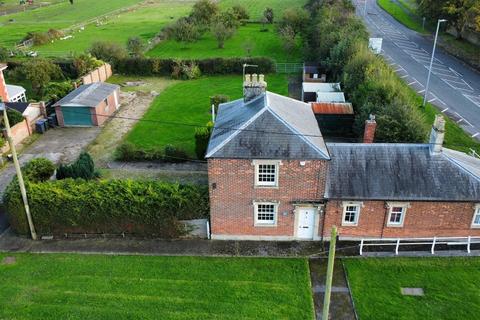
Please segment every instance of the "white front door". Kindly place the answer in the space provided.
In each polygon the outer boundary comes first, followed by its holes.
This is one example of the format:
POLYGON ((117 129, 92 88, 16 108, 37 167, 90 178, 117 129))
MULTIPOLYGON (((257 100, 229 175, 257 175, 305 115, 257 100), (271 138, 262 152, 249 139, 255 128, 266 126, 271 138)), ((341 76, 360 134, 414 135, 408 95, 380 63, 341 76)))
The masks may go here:
POLYGON ((314 233, 315 209, 313 208, 299 208, 297 209, 298 213, 298 223, 297 238, 304 239, 313 239, 314 233))

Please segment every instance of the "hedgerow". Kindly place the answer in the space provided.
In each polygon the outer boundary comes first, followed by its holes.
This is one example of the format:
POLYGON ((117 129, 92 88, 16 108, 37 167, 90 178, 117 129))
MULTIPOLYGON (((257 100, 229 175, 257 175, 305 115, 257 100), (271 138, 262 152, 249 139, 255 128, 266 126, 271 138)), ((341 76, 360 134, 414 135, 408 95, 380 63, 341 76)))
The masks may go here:
MULTIPOLYGON (((37 232, 41 235, 61 235, 65 233, 98 233, 119 234, 124 232, 147 237, 155 237, 170 238, 182 235, 184 231, 178 221, 190 219, 204 218, 208 216, 209 211, 208 190, 206 186, 183 185, 154 181, 112 180, 92 181, 66 179, 57 181, 49 181, 41 183, 26 182, 30 208, 32 216, 37 232)), ((4 202, 12 229, 20 234, 28 234, 29 231, 18 183, 14 180, 7 188, 4 198, 4 202)))

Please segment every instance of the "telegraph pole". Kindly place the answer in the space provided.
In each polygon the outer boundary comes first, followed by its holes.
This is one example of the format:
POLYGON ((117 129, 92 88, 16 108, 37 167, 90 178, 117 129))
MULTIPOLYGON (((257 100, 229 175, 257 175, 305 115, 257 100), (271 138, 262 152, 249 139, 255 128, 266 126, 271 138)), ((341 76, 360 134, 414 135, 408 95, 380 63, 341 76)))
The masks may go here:
POLYGON ((16 151, 14 143, 12 138, 10 126, 7 114, 6 106, 5 106, 0 97, 0 111, 4 110, 3 111, 4 122, 6 129, 6 138, 8 142, 12 155, 20 189, 29 226, 32 239, 37 241, 37 236, 31 215, 29 207, 27 195, 25 186, 21 170, 16 151))
POLYGON ((332 286, 332 282, 334 267, 335 252, 336 248, 337 227, 333 225, 331 232, 328 263, 327 269, 327 273, 325 289, 323 309, 322 320, 329 320, 329 312, 331 293, 332 286))

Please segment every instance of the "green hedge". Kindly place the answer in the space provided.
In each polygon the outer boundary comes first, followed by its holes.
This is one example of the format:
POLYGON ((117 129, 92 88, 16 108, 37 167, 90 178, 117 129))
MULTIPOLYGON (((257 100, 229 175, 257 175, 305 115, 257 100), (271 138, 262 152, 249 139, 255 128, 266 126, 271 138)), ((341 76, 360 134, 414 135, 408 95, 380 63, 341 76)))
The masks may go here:
MULTIPOLYGON (((204 186, 183 185, 154 181, 112 180, 92 181, 68 179, 64 180, 39 183, 26 182, 31 212, 37 232, 41 235, 61 235, 65 233, 98 233, 119 234, 123 232, 148 237, 172 238, 181 235, 184 230, 177 221, 209 217, 209 209, 208 188, 204 186)), ((29 232, 18 184, 14 182, 9 185, 4 196, 4 202, 11 225, 14 231, 20 234, 28 234, 29 232)))
MULTIPOLYGON (((185 63, 194 62, 197 64, 202 74, 206 75, 223 74, 242 74, 242 67, 244 63, 258 65, 256 73, 275 73, 276 68, 274 60, 266 57, 258 57, 256 58, 216 58, 196 60, 186 60, 185 63)), ((175 59, 171 59, 151 58, 141 57, 139 58, 128 58, 117 61, 114 67, 116 72, 127 75, 156 76, 171 76, 174 66, 183 60, 175 59)))

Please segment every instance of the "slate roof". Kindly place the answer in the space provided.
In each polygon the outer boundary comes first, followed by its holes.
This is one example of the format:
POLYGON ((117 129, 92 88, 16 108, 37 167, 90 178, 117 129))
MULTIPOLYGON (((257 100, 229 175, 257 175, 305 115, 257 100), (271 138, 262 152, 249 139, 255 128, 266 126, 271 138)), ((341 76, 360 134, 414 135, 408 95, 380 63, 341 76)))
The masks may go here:
POLYGON ((76 89, 71 92, 59 101, 54 104, 54 106, 86 107, 95 107, 101 102, 109 96, 116 90, 120 87, 118 85, 101 82, 97 82, 89 84, 85 85, 82 85, 76 89))
POLYGON ((329 155, 314 115, 310 105, 306 103, 270 92, 267 92, 246 103, 241 99, 226 103, 220 104, 213 132, 209 144, 206 157, 211 158, 272 159, 329 159, 329 155))
POLYGON ((327 143, 331 158, 327 179, 325 198, 352 200, 399 200, 406 201, 410 200, 431 201, 480 201, 480 160, 455 151, 444 148, 442 153, 431 155, 428 144, 367 144, 327 143))
POLYGON ((31 103, 25 102, 6 102, 5 105, 7 108, 16 110, 17 111, 23 114, 23 112, 27 109, 30 104, 31 103))

